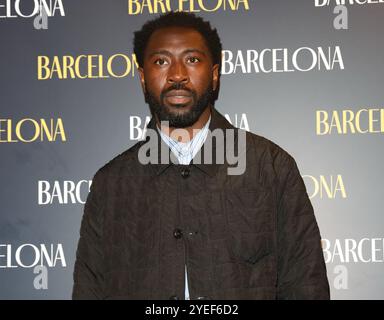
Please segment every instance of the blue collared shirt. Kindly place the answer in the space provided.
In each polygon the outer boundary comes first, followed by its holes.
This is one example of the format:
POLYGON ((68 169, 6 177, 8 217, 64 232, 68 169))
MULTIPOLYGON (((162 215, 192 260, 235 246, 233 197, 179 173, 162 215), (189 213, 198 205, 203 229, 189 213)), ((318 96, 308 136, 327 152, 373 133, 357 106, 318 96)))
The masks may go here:
POLYGON ((198 131, 196 135, 187 143, 179 142, 175 140, 170 137, 157 127, 161 137, 163 140, 169 147, 178 160, 179 164, 188 165, 203 145, 208 134, 210 121, 211 121, 211 115, 207 122, 202 129, 198 131))

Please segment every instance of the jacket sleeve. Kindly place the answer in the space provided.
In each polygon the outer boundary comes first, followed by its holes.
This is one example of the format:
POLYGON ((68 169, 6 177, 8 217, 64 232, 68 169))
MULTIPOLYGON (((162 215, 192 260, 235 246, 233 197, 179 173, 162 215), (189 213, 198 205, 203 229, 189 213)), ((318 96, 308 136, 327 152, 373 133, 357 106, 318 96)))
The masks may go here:
POLYGON ((92 182, 91 189, 88 195, 84 208, 80 231, 80 237, 76 253, 76 258, 73 277, 74 277, 74 282, 72 295, 72 299, 99 299, 103 298, 103 270, 104 258, 102 242, 103 230, 102 226, 103 224, 102 212, 98 203, 99 195, 98 189, 100 188, 98 179, 96 174, 92 182))
POLYGON ((278 173, 280 182, 279 202, 277 224, 278 233, 277 237, 278 249, 278 262, 277 299, 330 299, 330 294, 325 263, 322 250, 320 233, 312 205, 308 196, 305 185, 295 161, 288 153, 281 160, 280 169, 278 173))

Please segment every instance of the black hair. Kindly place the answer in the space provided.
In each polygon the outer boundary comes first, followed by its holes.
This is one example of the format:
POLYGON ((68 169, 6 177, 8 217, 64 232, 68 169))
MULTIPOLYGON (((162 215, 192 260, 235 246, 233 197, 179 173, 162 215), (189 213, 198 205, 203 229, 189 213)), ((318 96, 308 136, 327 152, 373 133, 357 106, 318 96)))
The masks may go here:
POLYGON ((192 28, 199 32, 203 37, 210 52, 212 58, 213 64, 219 64, 219 73, 220 75, 221 63, 221 57, 222 45, 216 28, 212 28, 209 22, 194 14, 189 12, 168 12, 168 13, 161 15, 156 18, 145 23, 140 30, 134 32, 133 49, 139 66, 143 68, 144 62, 144 55, 147 44, 153 32, 159 29, 167 27, 185 27, 192 28))

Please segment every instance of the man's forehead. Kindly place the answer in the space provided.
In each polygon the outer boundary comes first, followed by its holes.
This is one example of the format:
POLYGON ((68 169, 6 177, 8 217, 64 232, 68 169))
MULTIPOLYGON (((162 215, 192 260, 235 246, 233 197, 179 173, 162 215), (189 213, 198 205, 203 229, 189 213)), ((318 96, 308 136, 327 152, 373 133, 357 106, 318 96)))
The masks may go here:
POLYGON ((165 27, 157 30, 153 32, 148 42, 147 47, 148 51, 154 50, 158 50, 160 48, 164 49, 168 46, 180 46, 184 45, 189 47, 192 45, 198 49, 206 50, 207 48, 203 36, 196 30, 192 28, 188 27, 165 27))

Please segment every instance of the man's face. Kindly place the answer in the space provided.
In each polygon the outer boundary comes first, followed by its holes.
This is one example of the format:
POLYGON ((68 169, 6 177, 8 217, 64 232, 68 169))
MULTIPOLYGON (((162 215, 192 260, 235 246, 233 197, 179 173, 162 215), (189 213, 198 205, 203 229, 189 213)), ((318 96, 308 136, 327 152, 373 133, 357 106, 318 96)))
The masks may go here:
POLYGON ((169 127, 184 128, 193 125, 208 106, 211 101, 213 92, 217 88, 219 65, 214 65, 208 48, 205 43, 203 36, 192 28, 174 27, 166 27, 156 31, 151 35, 145 51, 143 68, 139 68, 140 78, 146 101, 149 105, 152 113, 157 117, 158 121, 169 121, 169 127))

